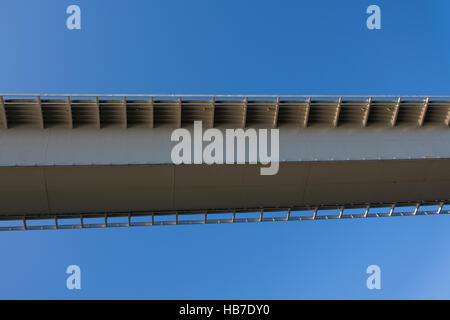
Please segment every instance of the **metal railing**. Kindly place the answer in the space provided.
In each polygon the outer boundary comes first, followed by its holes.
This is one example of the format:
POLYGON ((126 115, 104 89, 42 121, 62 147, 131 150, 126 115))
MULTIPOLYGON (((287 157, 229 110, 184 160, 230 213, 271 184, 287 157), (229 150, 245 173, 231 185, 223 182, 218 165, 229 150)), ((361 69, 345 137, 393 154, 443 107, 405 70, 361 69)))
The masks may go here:
POLYGON ((153 226, 186 225, 256 222, 272 222, 303 221, 384 217, 432 215, 450 214, 450 201, 440 201, 438 202, 408 203, 374 204, 338 206, 291 208, 260 208, 240 210, 223 209, 219 210, 203 211, 199 210, 193 211, 149 213, 138 212, 132 213, 127 213, 76 215, 29 217, 22 218, 16 217, 2 217, 0 222, 20 222, 21 225, 0 226, 0 231, 48 230, 69 229, 78 229, 124 227, 153 226), (53 224, 31 224, 32 222, 53 220, 53 224), (98 219, 103 219, 103 223, 90 223, 89 220, 98 219), (110 222, 115 218, 122 218, 127 222, 110 222), (78 218, 80 223, 65 223, 64 220, 71 221, 78 218), (254 214, 254 216, 243 218, 239 216, 247 214, 254 214), (137 218, 145 218, 147 221, 133 221, 137 218), (191 219, 190 216, 196 216, 196 219, 191 219), (276 212, 277 216, 270 216, 276 212))
POLYGON ((164 93, 160 94, 156 93, 141 94, 123 93, 114 94, 96 93, 0 93, 0 96, 7 97, 65 97, 114 97, 121 98, 125 97, 136 98, 158 97, 163 98, 213 98, 291 98, 299 98, 303 99, 312 98, 331 98, 340 99, 338 98, 348 99, 363 98, 361 99, 376 98, 374 99, 383 98, 396 99, 400 98, 417 99, 424 99, 428 98, 433 99, 450 99, 450 95, 395 95, 391 94, 383 95, 378 94, 372 95, 369 94, 351 95, 312 94, 308 95, 284 94, 180 94, 172 94, 164 93))

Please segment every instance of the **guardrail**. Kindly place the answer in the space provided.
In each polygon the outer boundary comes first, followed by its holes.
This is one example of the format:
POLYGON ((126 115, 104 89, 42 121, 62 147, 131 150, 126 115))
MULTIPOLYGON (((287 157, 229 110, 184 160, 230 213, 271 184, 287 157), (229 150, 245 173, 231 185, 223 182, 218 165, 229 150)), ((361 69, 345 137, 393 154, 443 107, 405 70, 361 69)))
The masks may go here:
POLYGON ((20 225, 0 226, 0 231, 48 230, 67 229, 78 229, 124 227, 181 225, 213 224, 255 222, 272 222, 303 221, 345 219, 381 217, 432 215, 450 214, 450 201, 440 201, 438 202, 412 203, 372 204, 351 205, 335 207, 331 206, 321 207, 295 208, 260 208, 240 210, 221 209, 217 210, 169 212, 159 212, 145 213, 141 212, 125 213, 76 215, 29 217, 22 218, 5 216, 1 218, 0 222, 15 222, 20 225), (40 222, 52 220, 53 224, 38 224, 40 222), (120 218, 126 222, 114 222, 110 220, 120 218), (89 221, 102 218, 102 223, 89 221), (254 213, 255 217, 240 217, 254 213), (79 223, 73 223, 73 219, 79 219, 79 223), (138 219, 145 221, 134 221, 138 219))

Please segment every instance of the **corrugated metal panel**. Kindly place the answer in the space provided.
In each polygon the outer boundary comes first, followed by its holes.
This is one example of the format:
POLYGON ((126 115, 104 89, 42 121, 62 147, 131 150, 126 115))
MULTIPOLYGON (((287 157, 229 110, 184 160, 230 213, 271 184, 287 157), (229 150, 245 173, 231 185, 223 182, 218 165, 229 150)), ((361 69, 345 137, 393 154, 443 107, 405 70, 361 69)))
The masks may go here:
POLYGON ((342 101, 341 106, 338 125, 341 126, 350 126, 361 127, 365 125, 365 119, 368 112, 369 106, 367 101, 362 101, 358 100, 358 101, 349 100, 347 101, 342 101))
POLYGON ((246 111, 247 105, 246 101, 222 100, 215 100, 214 121, 214 126, 224 126, 232 128, 241 128, 245 127, 246 117, 246 111))
POLYGON ((338 101, 328 100, 312 100, 310 106, 308 122, 307 126, 313 127, 314 126, 319 126, 334 127, 337 115, 338 109, 338 101))
POLYGON ((181 114, 182 104, 181 99, 177 100, 154 100, 153 109, 154 113, 153 118, 154 116, 154 126, 159 127, 164 126, 177 128, 181 127, 181 114))
POLYGON ((99 100, 100 122, 101 128, 112 127, 127 128, 127 118, 126 105, 125 101, 121 100, 99 100))
POLYGON ((202 121, 203 128, 209 128, 214 126, 214 105, 213 101, 201 100, 189 100, 185 101, 182 101, 181 121, 182 126, 188 125, 192 125, 194 121, 202 121))
POLYGON ((6 114, 5 110, 3 97, 0 96, 0 129, 7 129, 8 123, 7 124, 6 114))
POLYGON ((190 126, 196 120, 202 121, 205 127, 225 127, 229 128, 260 127, 272 128, 276 126, 319 127, 363 127, 367 126, 378 127, 407 126, 411 127, 430 126, 448 126, 450 119, 450 100, 416 99, 401 99, 381 100, 368 97, 367 100, 338 98, 334 99, 311 99, 295 100, 278 98, 270 100, 252 99, 206 99, 202 100, 185 98, 171 99, 135 99, 131 97, 119 99, 108 97, 83 98, 77 97, 62 99, 19 98, 9 99, 3 96, 0 100, 0 128, 28 127, 49 128, 57 127, 70 128, 105 128, 110 127, 129 128, 140 126, 149 128, 165 126, 172 127, 190 126))
POLYGON ((397 118, 396 125, 413 126, 419 126, 421 122, 422 116, 424 112, 425 104, 423 101, 417 101, 413 100, 411 101, 401 101, 399 107, 397 118))
POLYGON ((85 100, 78 99, 72 100, 70 102, 72 117, 73 124, 73 128, 100 128, 100 120, 99 103, 99 99, 91 100, 85 100))
POLYGON ((42 99, 41 103, 44 125, 45 128, 50 128, 59 127, 72 128, 72 113, 69 99, 42 99))
POLYGON ((248 101, 247 106, 246 127, 257 127, 272 128, 275 126, 277 113, 277 101, 263 101, 256 100, 252 101, 248 101))
POLYGON ((396 101, 380 101, 376 100, 371 103, 368 117, 367 126, 373 126, 390 127, 393 125, 397 108, 398 102, 396 101))
POLYGON ((444 126, 448 126, 450 118, 450 101, 441 101, 437 100, 437 101, 430 100, 425 117, 424 125, 433 126, 439 125, 444 126))
POLYGON ((304 100, 306 101, 298 100, 281 100, 279 104, 278 121, 277 121, 279 126, 288 125, 296 126, 301 127, 306 127, 309 113, 310 104, 310 100, 304 100))
POLYGON ((5 112, 8 123, 7 127, 11 128, 23 126, 36 127, 41 128, 43 124, 41 107, 39 99, 6 99, 4 103, 5 112))
POLYGON ((126 106, 127 127, 130 128, 137 127, 141 127, 154 128, 154 106, 153 99, 149 100, 125 100, 126 106))

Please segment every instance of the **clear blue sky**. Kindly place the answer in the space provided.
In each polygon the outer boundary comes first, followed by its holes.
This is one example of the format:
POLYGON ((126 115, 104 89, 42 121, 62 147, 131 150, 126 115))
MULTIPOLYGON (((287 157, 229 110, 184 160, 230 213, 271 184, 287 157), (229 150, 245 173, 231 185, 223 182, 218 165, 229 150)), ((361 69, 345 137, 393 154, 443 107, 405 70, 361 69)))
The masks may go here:
MULTIPOLYGON (((35 1, 1 0, 0 8, 0 92, 93 93, 351 94, 450 94, 450 3, 446 1, 172 1, 79 1, 75 0, 35 1), (66 30, 66 7, 77 3, 82 9, 82 28, 79 32, 66 30), (366 7, 377 3, 381 8, 382 29, 373 31, 366 29, 366 7)), ((244 299, 349 298, 450 298, 450 216, 408 217, 332 221, 105 229, 13 232, 0 232, 0 298, 146 298, 155 299, 240 298, 244 299), (82 291, 67 291, 65 268, 71 264, 80 265, 82 272, 82 291), (372 264, 380 265, 382 274, 382 290, 367 290, 365 268, 372 264)))

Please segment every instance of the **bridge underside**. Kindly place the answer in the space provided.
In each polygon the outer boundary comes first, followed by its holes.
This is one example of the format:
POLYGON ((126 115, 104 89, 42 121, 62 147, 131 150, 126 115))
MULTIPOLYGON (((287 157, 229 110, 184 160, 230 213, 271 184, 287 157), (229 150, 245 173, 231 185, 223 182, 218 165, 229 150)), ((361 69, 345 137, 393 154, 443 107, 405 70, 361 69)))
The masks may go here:
POLYGON ((1 219, 84 217, 102 217, 106 215, 156 215, 192 213, 273 210, 324 207, 332 208, 400 203, 446 202, 449 198, 450 182, 450 159, 429 160, 389 160, 297 162, 281 163, 279 173, 273 176, 259 176, 259 165, 147 165, 13 167, 0 167, 0 213, 1 219))
MULTIPOLYGON (((199 223, 288 220, 380 216, 367 208, 393 206, 385 215, 401 214, 393 209, 402 206, 412 207, 411 214, 450 213, 450 97, 375 98, 369 97, 269 97, 200 97, 120 97, 114 94, 107 97, 63 96, 9 97, 0 95, 0 220, 22 220, 23 224, 14 228, 4 227, 6 221, 0 221, 0 230, 47 229, 62 228, 57 219, 77 217, 82 221, 74 227, 84 227, 84 219, 102 217, 105 223, 93 226, 159 225, 164 224, 199 223), (195 142, 194 121, 202 121, 203 128, 216 128, 223 134, 226 129, 279 129, 279 170, 275 176, 260 175, 260 165, 240 164, 213 165, 197 164, 174 165, 170 154, 176 142, 171 141, 172 132, 179 127, 187 129, 195 142), (32 227, 27 222, 36 219, 53 219, 54 226, 32 227), (291 213, 302 210, 313 211, 312 217, 294 217, 291 213), (232 214, 232 219, 209 219, 208 214, 232 214), (135 216, 149 216, 151 220, 143 223, 133 222, 135 216), (128 221, 114 225, 109 218, 128 217, 128 221), (241 219, 235 214, 256 212, 256 217, 241 219), (201 217, 197 222, 182 220, 189 215, 201 217), (175 221, 156 221, 161 216, 171 216, 175 221), (357 214, 346 214, 345 209, 360 208, 357 214), (419 209, 432 204, 438 207, 430 211, 419 209), (335 210, 329 214, 318 215, 321 210, 335 210), (268 213, 285 212, 277 217, 268 213)), ((272 154, 272 147, 270 143, 267 150, 272 154)))

